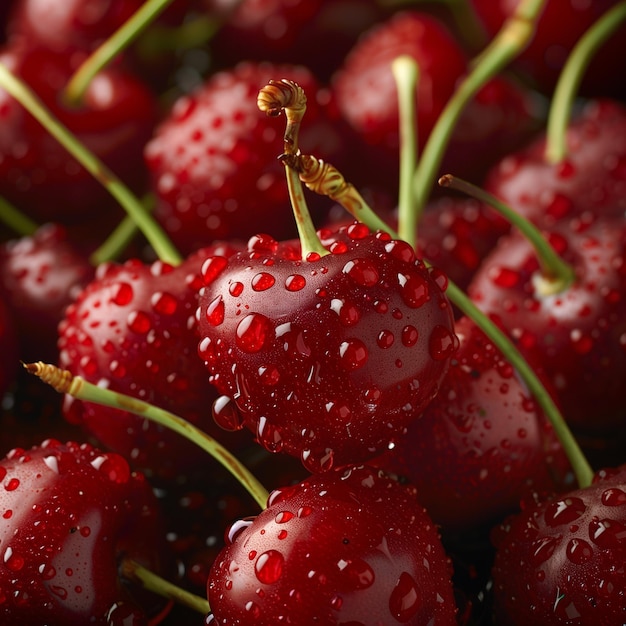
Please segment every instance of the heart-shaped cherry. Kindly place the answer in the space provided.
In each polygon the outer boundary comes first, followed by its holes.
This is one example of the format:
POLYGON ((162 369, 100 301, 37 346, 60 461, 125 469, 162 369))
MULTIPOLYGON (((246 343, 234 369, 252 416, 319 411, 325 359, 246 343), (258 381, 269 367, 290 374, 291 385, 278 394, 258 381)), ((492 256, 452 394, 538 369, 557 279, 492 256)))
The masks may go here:
POLYGON ((142 475, 132 473, 126 460, 116 454, 102 452, 88 444, 48 440, 28 450, 12 449, 0 463, 1 488, 0 493, 0 549, 3 555, 0 570, 0 614, 3 624, 17 626, 106 624, 119 623, 109 618, 119 604, 125 604, 144 616, 140 624, 147 623, 147 616, 164 605, 160 599, 122 581, 118 572, 122 559, 131 559, 154 571, 169 568, 168 555, 158 504, 150 486, 142 475))
POLYGON ((370 458, 390 443, 423 409, 434 396, 458 343, 453 332, 451 307, 444 292, 448 281, 441 272, 426 269, 409 245, 382 233, 372 234, 364 225, 355 223, 330 236, 329 254, 310 253, 304 260, 290 248, 282 251, 276 241, 268 237, 250 239, 248 251, 228 258, 213 255, 203 266, 205 286, 201 291, 197 317, 201 339, 198 350, 223 398, 216 405, 216 420, 226 422, 233 419, 237 427, 247 426, 266 449, 294 454, 312 471, 370 458))
POLYGON ((413 625, 431 623, 456 625, 449 561, 442 548, 436 528, 415 497, 415 489, 401 485, 381 472, 365 466, 355 466, 310 477, 297 485, 276 490, 270 495, 267 508, 255 518, 244 519, 232 525, 228 534, 228 544, 215 561, 207 584, 209 601, 215 625, 253 622, 260 625, 291 624, 401 624, 413 625))

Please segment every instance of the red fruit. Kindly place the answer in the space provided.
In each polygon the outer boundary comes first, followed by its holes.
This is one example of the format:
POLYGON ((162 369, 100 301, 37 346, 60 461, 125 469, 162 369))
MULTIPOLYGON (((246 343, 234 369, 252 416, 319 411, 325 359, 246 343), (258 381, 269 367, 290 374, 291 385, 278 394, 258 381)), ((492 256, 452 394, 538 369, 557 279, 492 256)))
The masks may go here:
POLYGON ((626 609, 626 577, 624 566, 626 559, 626 466, 598 472, 592 485, 526 508, 523 512, 505 523, 493 537, 497 550, 493 572, 496 623, 503 626, 529 625, 550 626, 581 624, 608 626, 622 623, 626 609))
POLYGON ((331 254, 300 260, 299 251, 280 249, 275 239, 259 237, 251 239, 248 251, 227 259, 216 255, 206 261, 203 271, 206 286, 201 292, 197 317, 201 339, 198 352, 212 375, 210 379, 224 397, 215 407, 217 421, 249 428, 265 448, 298 456, 310 471, 324 471, 335 465, 371 458, 392 441, 434 396, 456 347, 450 305, 444 293, 447 281, 441 272, 427 270, 408 244, 383 234, 374 235, 358 222, 327 237, 331 254))
POLYGON ((86 256, 77 250, 66 238, 65 230, 59 225, 48 224, 39 228, 33 235, 4 243, 0 248, 0 292, 14 313, 20 340, 20 356, 22 360, 56 360, 58 355, 56 348, 56 329, 64 314, 66 308, 93 277, 94 270, 86 256))
MULTIPOLYGON (((224 436, 212 421, 210 407, 217 396, 196 353, 197 339, 192 321, 197 305, 197 292, 201 283, 199 275, 202 260, 213 251, 228 255, 233 253, 233 247, 217 245, 199 252, 176 267, 158 261, 148 266, 135 259, 122 264, 104 264, 99 267, 95 278, 68 309, 59 329, 60 366, 87 380, 130 395, 173 412, 220 439, 224 436)), ((79 424, 102 443, 130 460, 136 466, 164 476, 174 476, 206 460, 206 454, 179 435, 131 414, 98 405, 76 401, 67 395, 64 406, 65 415, 71 422, 79 424)))
POLYGON ((512 366, 469 318, 463 316, 454 326, 460 345, 436 397, 426 408, 421 418, 410 424, 406 435, 396 441, 395 446, 376 461, 376 465, 404 477, 417 488, 420 501, 444 533, 463 534, 492 524, 518 509, 520 501, 532 491, 551 493, 571 487, 572 476, 569 464, 552 428, 512 366))
POLYGON ((2 357, 0 360, 0 399, 14 382, 18 364, 18 354, 16 337, 16 333, 13 320, 10 313, 3 300, 0 300, 0 353, 2 357))
POLYGON ((257 517, 236 522, 229 530, 227 546, 216 559, 207 586, 214 624, 254 623, 260 626, 279 624, 325 624, 384 625, 456 624, 449 563, 441 546, 436 528, 415 498, 415 491, 368 467, 360 466, 313 476, 294 486, 274 491, 268 501, 268 507, 257 517))
POLYGON ((498 317, 523 354, 536 351, 546 374, 552 382, 562 405, 565 418, 576 428, 593 432, 608 432, 623 423, 624 387, 626 380, 626 225, 623 220, 596 220, 589 225, 577 223, 549 230, 548 238, 558 253, 574 267, 575 281, 563 291, 549 295, 544 294, 537 257, 529 242, 517 232, 500 240, 496 249, 484 262, 468 289, 468 293, 483 312, 498 317))
MULTIPOLYGON (((525 49, 513 63, 513 67, 530 79, 548 95, 552 95, 557 80, 568 56, 576 43, 592 24, 617 3, 617 0, 597 0, 580 2, 576 0, 552 0, 546 2, 538 19, 535 33, 525 49)), ((592 62, 583 82, 583 93, 594 95, 624 95, 623 81, 615 80, 616 76, 623 75, 626 70, 626 30, 623 26, 604 45, 592 62)), ((506 18, 512 15, 519 4, 519 0, 472 0, 471 4, 483 23, 489 37, 494 37, 506 18)))
POLYGON ((3 487, 0 491, 0 549, 2 553, 0 573, 0 618, 6 626, 74 625, 118 623, 107 617, 121 603, 126 603, 144 615, 142 624, 147 623, 147 615, 162 605, 162 601, 120 579, 118 569, 123 558, 133 559, 163 576, 167 555, 156 499, 144 476, 131 472, 127 462, 116 454, 104 453, 87 444, 69 443, 48 440, 30 450, 14 449, 0 462, 0 473, 3 487))
POLYGON ((533 222, 543 227, 550 227, 562 220, 572 218, 583 213, 587 215, 622 216, 626 210, 626 107, 616 102, 604 100, 588 102, 580 113, 572 121, 568 127, 566 136, 567 154, 564 162, 553 164, 546 159, 546 135, 539 136, 527 147, 502 159, 487 175, 484 188, 533 222))
MULTIPOLYGON (((74 107, 64 104, 60 94, 81 56, 68 55, 47 50, 13 46, 0 53, 0 61, 33 89, 55 116, 110 168, 134 189, 143 189, 146 173, 141 158, 143 146, 152 131, 156 113, 154 97, 140 81, 116 68, 104 69, 91 83, 82 106, 74 107)), ((95 214, 109 216, 109 222, 115 225, 123 213, 102 185, 70 156, 51 135, 4 90, 0 90, 0 193, 38 222, 61 221, 65 223, 93 221, 95 214)))
POLYGON ((152 175, 154 190, 158 197, 156 215, 181 250, 187 253, 216 239, 247 238, 260 231, 271 231, 276 237, 295 236, 295 226, 289 200, 283 165, 277 160, 280 135, 274 120, 259 113, 257 105, 258 91, 274 76, 288 76, 300 85, 308 95, 307 111, 300 137, 301 148, 335 162, 341 143, 338 132, 331 127, 327 115, 317 100, 324 96, 311 73, 303 67, 245 63, 214 75, 194 93, 180 98, 145 149, 145 158, 152 175))

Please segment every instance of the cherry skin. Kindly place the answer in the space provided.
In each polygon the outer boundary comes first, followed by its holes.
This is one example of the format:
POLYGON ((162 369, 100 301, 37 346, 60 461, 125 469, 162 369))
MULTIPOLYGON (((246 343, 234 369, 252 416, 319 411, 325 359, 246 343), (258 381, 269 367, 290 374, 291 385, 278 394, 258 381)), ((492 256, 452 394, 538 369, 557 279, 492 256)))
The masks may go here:
POLYGON ((573 491, 525 508, 523 512, 504 523, 493 535, 497 550, 493 571, 496 624, 504 626, 535 624, 557 625, 588 624, 608 625, 621 623, 626 609, 624 562, 626 556, 626 466, 603 470, 597 473, 591 486, 573 491))
POLYGON ((501 239, 497 247, 485 260, 468 288, 469 295, 483 312, 496 316, 523 353, 536 351, 546 374, 553 385, 563 409, 564 416, 574 428, 589 432, 602 433, 612 432, 623 423, 623 393, 626 369, 626 351, 623 346, 626 335, 626 223, 622 220, 596 220, 589 224, 576 220, 547 231, 548 239, 559 254, 574 267, 575 279, 571 286, 552 294, 545 294, 536 254, 528 241, 517 232, 501 239))
POLYGON ((215 625, 253 622, 260 625, 291 624, 348 624, 362 626, 401 624, 456 624, 449 563, 441 545, 436 527, 416 499, 414 489, 401 485, 381 472, 365 466, 351 466, 308 478, 294 486, 276 490, 270 495, 267 508, 255 518, 244 519, 231 525, 226 546, 215 561, 208 580, 207 591, 215 625))
POLYGON ((18 364, 18 350, 16 336, 15 324, 10 311, 3 301, 0 299, 0 354, 2 354, 0 361, 0 398, 8 390, 15 381, 18 364))
POLYGON ((269 237, 251 238, 248 251, 227 259, 217 256, 208 259, 203 268, 205 283, 197 314, 200 337, 199 352, 222 396, 214 408, 216 419, 235 428, 246 426, 263 446, 274 453, 280 451, 299 457, 310 471, 322 471, 347 462, 371 458, 397 436, 433 398, 458 343, 453 332, 451 307, 444 292, 448 282, 441 272, 427 270, 409 245, 381 233, 373 235, 364 225, 355 223, 330 236, 330 254, 320 257, 316 253, 304 260, 290 248, 284 251, 269 237))
MULTIPOLYGON (((233 246, 217 244, 192 255, 177 267, 158 261, 148 265, 134 258, 122 264, 107 263, 98 267, 95 278, 68 308, 59 328, 60 366, 92 382, 107 385, 110 389, 131 395, 177 414, 221 440, 228 434, 218 428, 211 418, 210 407, 219 394, 208 382, 208 377, 196 353, 197 337, 194 331, 193 317, 197 306, 197 292, 200 287, 200 266, 206 255, 215 252, 228 256, 234 252, 233 246)), ((137 467, 164 477, 171 477, 202 463, 207 456, 200 449, 173 432, 126 412, 76 400, 66 395, 63 412, 70 422, 78 424, 103 444, 130 460, 137 467)), ((229 442, 234 445, 238 439, 230 435, 229 442)))
POLYGON ((445 535, 465 535, 486 528, 518 509, 520 501, 532 491, 550 494, 570 488, 573 478, 569 464, 554 432, 516 372, 499 351, 469 318, 463 317, 456 322, 454 329, 461 343, 436 397, 426 408, 420 418, 409 425, 406 435, 397 441, 394 447, 373 462, 376 466, 404 477, 417 488, 420 500, 445 535))
POLYGON ((126 460, 116 454, 102 452, 88 444, 48 440, 28 450, 13 449, 0 462, 2 485, 0 492, 0 542, 3 558, 0 574, 0 615, 3 624, 15 626, 109 624, 107 615, 120 602, 131 605, 145 616, 163 606, 163 601, 140 589, 131 588, 119 578, 118 569, 122 558, 130 558, 165 576, 168 558, 157 501, 150 486, 142 475, 132 473, 126 460))

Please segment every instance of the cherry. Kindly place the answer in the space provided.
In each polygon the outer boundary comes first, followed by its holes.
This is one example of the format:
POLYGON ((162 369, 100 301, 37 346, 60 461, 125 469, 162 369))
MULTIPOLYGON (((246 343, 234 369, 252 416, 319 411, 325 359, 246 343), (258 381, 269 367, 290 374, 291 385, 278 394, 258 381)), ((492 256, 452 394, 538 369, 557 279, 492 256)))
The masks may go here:
POLYGON ((0 492, 0 543, 4 561, 0 570, 0 614, 3 624, 24 626, 45 624, 56 625, 111 624, 107 617, 121 602, 141 612, 147 625, 147 616, 163 606, 160 599, 119 579, 118 568, 122 559, 132 559, 156 571, 169 567, 159 510, 152 490, 142 475, 132 473, 126 460, 117 454, 102 452, 90 445, 71 442, 63 444, 55 440, 48 440, 28 450, 14 448, 0 462, 2 485, 0 492))
POLYGON ((509 626, 532 624, 616 624, 623 620, 626 604, 624 593, 624 560, 626 556, 626 466, 598 471, 592 485, 526 507, 521 513, 504 523, 493 535, 497 551, 493 570, 495 613, 496 623, 509 626))
POLYGON ((14 321, 8 308, 3 300, 0 300, 0 352, 2 355, 0 362, 0 398, 11 387, 16 377, 18 353, 17 344, 14 325, 14 321))
POLYGON ((555 227, 548 232, 549 239, 559 254, 574 267, 575 279, 571 285, 555 289, 541 274, 536 254, 527 240, 516 232, 501 240, 496 248, 484 261, 468 289, 469 294, 483 312, 497 316, 522 353, 537 350, 541 356, 541 362, 557 393, 567 420, 578 430, 593 432, 609 432, 622 423, 624 373, 626 369, 624 338, 626 332, 625 297, 625 225, 623 220, 595 220, 588 224, 579 220, 555 227))
POLYGON ((94 270, 87 257, 68 241, 65 229, 57 224, 46 224, 31 235, 9 241, 0 246, 0 290, 13 313, 17 326, 20 342, 20 355, 22 359, 57 359, 56 338, 56 329, 64 314, 66 308, 93 277, 94 270))
POLYGON ((583 108, 568 125, 565 138, 567 148, 565 158, 553 162, 546 154, 547 136, 542 134, 526 147, 505 157, 493 167, 487 175, 484 185, 485 189, 537 224, 548 227, 582 213, 597 215, 622 215, 626 209, 626 109, 621 103, 607 100, 587 101, 583 108))
MULTIPOLYGON (((81 56, 53 52, 42 48, 28 48, 22 45, 5 47, 0 56, 0 62, 31 87, 58 120, 76 134, 77 138, 134 189, 143 189, 147 178, 141 157, 143 146, 152 131, 156 116, 155 96, 136 78, 118 68, 105 69, 90 85, 82 105, 77 108, 65 105, 59 95, 81 56)), ((110 224, 117 223, 121 214, 104 187, 69 155, 51 135, 4 90, 0 90, 0 193, 37 222, 59 221, 65 224, 93 221, 95 216, 105 216, 110 224), (85 198, 89 198, 89 211, 85 207, 85 198)))
POLYGON ((436 397, 426 408, 420 418, 408 426, 406 435, 395 442, 395 446, 375 461, 377 466, 402 476, 417 488, 419 499, 445 535, 456 534, 464 535, 489 526, 518 508, 520 500, 533 490, 545 493, 550 493, 571 487, 572 475, 566 458, 552 429, 512 367, 500 352, 468 317, 463 317, 454 324, 460 344, 436 397))
MULTIPOLYGON (((203 259, 213 252, 227 256, 235 252, 233 246, 216 244, 212 247, 199 251, 175 267, 160 260, 148 265, 134 258, 121 264, 108 263, 98 266, 95 278, 68 308, 59 328, 60 364, 74 374, 176 412, 222 440, 224 436, 211 420, 210 407, 218 394, 208 382, 202 363, 196 356, 197 339, 192 321, 197 305, 197 292, 201 285, 200 268, 203 259)), ((132 461, 134 465, 163 477, 171 477, 198 464, 202 453, 177 435, 127 413, 76 401, 67 397, 63 408, 68 421, 79 424, 102 443, 132 461)), ((241 440, 230 437, 231 444, 241 440)))
POLYGON ((330 255, 311 253, 305 261, 291 249, 281 250, 274 239, 259 236, 250 240, 248 252, 228 257, 210 256, 203 267, 205 286, 201 291, 197 318, 200 335, 199 352, 211 375, 210 379, 222 395, 214 408, 217 421, 238 429, 247 426, 266 449, 298 456, 311 471, 324 471, 335 465, 371 458, 397 436, 408 423, 417 417, 435 394, 457 345, 453 330, 451 307, 444 293, 447 281, 441 272, 427 270, 408 244, 381 233, 373 235, 364 225, 356 223, 323 238, 330 239, 330 255))
POLYGON ((282 165, 276 160, 276 144, 279 134, 272 120, 260 115, 257 106, 257 92, 272 76, 291 76, 308 94, 308 125, 302 132, 302 143, 321 155, 336 159, 342 145, 340 134, 329 124, 329 118, 316 99, 325 97, 312 74, 304 67, 258 63, 244 63, 213 75, 193 93, 180 97, 145 149, 145 158, 152 175, 153 186, 158 202, 155 214, 182 253, 189 253, 215 239, 240 238, 246 239, 258 232, 270 231, 277 238, 294 236, 295 232, 282 165))
POLYGON ((207 590, 215 624, 247 623, 251 620, 259 624, 369 624, 456 624, 449 563, 441 545, 436 528, 415 498, 415 490, 401 485, 378 471, 365 466, 351 466, 308 478, 297 485, 276 490, 270 496, 266 509, 256 517, 240 520, 230 527, 226 547, 215 561, 208 580, 207 590))

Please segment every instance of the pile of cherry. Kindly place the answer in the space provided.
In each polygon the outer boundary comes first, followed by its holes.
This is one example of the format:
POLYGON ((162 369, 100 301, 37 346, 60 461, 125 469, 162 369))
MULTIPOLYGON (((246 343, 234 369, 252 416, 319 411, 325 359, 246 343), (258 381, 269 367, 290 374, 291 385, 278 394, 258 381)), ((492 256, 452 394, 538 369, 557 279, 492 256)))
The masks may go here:
POLYGON ((79 102, 70 102, 64 89, 84 60, 142 6, 142 0, 12 0, 1 5, 1 64, 33 90, 57 120, 153 211, 153 234, 135 231, 119 202, 10 94, 0 87, 0 444, 0 621, 5 625, 308 624, 395 625, 622 624, 626 613, 626 129, 624 31, 603 43, 584 75, 566 135, 566 155, 549 159, 546 121, 556 81, 572 47, 616 1, 604 0, 580 6, 566 0, 548 0, 530 45, 468 103, 450 136, 439 170, 474 182, 535 224, 573 273, 568 284, 551 284, 531 243, 488 204, 434 185, 419 221, 415 246, 390 234, 397 224, 400 124, 392 61, 403 54, 419 65, 416 117, 419 149, 423 149, 463 75, 512 10, 509 2, 420 3, 414 7, 372 0, 174 1, 124 52, 91 80, 79 102), (295 81, 307 94, 298 147, 339 168, 390 226, 389 232, 371 230, 326 196, 304 193, 318 236, 308 240, 296 227, 285 171, 282 121, 258 111, 257 96, 270 80, 295 81), (262 512, 237 480, 195 444, 139 415, 53 392, 19 363, 50 362, 98 386, 126 394, 178 415, 222 443, 271 491, 262 512), (565 418, 596 474, 581 488, 558 433, 526 381, 482 329, 450 301, 449 279, 512 340, 565 418), (123 221, 131 235, 121 250, 102 246, 123 221), (168 582, 195 596, 186 602, 175 595, 168 582))

